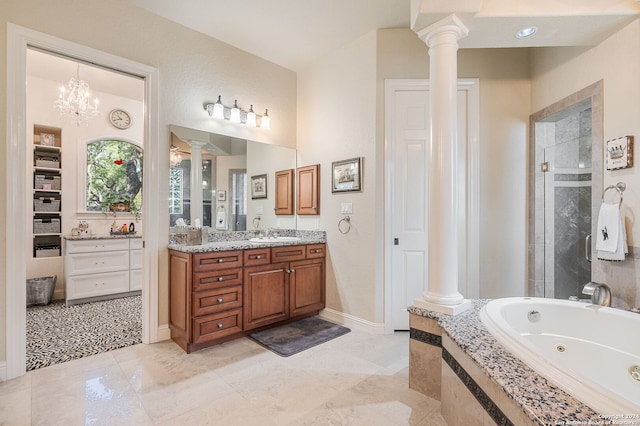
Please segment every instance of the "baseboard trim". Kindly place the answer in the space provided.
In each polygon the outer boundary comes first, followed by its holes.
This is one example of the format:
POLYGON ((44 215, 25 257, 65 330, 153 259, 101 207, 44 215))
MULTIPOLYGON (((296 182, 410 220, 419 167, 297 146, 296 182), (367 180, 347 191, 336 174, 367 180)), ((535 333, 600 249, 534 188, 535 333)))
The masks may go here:
POLYGON ((152 342, 155 343, 172 339, 171 338, 170 329, 170 328, 168 324, 166 324, 158 327, 157 334, 157 342, 152 342))
POLYGON ((329 321, 346 326, 350 328, 355 329, 373 334, 386 334, 384 323, 375 323, 341 312, 329 308, 325 308, 320 312, 319 316, 329 321))
POLYGON ((0 382, 3 382, 7 380, 7 368, 6 361, 1 361, 0 364, 0 382))

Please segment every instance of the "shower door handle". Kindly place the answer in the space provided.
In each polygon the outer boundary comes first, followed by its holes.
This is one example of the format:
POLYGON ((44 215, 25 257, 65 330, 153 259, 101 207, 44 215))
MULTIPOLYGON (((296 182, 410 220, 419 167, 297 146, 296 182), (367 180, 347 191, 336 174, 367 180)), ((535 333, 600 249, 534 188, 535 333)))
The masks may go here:
POLYGON ((585 257, 588 262, 592 262, 591 249, 591 239, 592 235, 590 234, 588 234, 585 238, 585 257))

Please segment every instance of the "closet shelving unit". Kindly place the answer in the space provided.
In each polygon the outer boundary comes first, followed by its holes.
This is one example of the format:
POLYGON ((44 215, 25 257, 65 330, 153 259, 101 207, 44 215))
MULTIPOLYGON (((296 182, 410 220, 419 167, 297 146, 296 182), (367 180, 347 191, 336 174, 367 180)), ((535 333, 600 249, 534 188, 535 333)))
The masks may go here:
POLYGON ((61 228, 61 203, 62 199, 61 182, 62 177, 61 168, 62 130, 59 128, 35 124, 33 140, 33 258, 48 258, 61 256, 62 239, 61 228))

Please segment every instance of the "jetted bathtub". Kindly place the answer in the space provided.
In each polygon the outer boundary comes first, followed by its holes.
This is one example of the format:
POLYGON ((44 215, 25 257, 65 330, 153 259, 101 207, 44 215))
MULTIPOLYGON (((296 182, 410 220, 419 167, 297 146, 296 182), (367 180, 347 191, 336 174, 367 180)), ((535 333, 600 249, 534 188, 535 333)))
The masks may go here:
POLYGON ((626 417, 640 423, 640 314, 575 301, 538 298, 513 297, 493 300, 486 304, 480 312, 481 320, 491 334, 513 354, 541 375, 602 415, 629 415, 638 417, 626 417))

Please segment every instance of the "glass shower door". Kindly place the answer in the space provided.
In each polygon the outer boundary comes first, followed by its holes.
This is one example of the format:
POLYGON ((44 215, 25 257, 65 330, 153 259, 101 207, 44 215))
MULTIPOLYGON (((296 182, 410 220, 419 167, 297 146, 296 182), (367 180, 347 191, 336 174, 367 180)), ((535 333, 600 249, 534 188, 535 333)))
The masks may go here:
POLYGON ((543 165, 545 188, 545 212, 544 216, 545 240, 545 297, 564 299, 574 296, 585 298, 581 293, 583 285, 591 281, 591 263, 587 258, 588 246, 588 237, 591 233, 592 179, 591 144, 591 135, 578 134, 574 137, 567 137, 568 132, 561 132, 560 139, 556 129, 556 143, 545 149, 545 161, 543 165))

